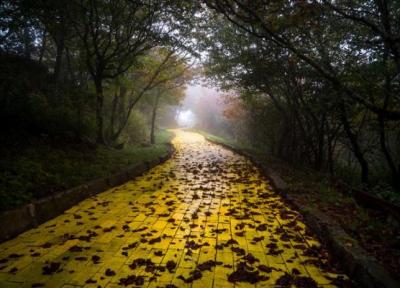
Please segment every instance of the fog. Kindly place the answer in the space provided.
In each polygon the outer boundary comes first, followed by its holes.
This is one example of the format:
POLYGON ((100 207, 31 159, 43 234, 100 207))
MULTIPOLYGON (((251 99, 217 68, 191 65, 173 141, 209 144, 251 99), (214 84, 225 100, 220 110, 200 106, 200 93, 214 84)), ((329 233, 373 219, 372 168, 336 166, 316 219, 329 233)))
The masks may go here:
POLYGON ((217 131, 224 120, 223 113, 225 109, 224 94, 216 89, 217 88, 208 87, 204 84, 199 84, 189 85, 186 90, 185 97, 177 114, 177 122, 179 126, 197 128, 209 131, 217 131))
POLYGON ((189 109, 182 109, 178 111, 177 116, 177 124, 181 127, 193 127, 195 126, 197 122, 197 118, 195 114, 189 109))

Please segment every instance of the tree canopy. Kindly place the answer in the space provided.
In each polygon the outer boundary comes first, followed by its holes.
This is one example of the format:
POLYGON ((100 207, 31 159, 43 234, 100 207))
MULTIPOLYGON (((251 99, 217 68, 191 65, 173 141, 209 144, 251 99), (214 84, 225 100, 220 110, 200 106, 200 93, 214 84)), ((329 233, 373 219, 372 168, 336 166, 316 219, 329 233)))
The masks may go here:
POLYGON ((225 122, 230 123, 229 133, 263 148, 270 153, 293 163, 303 163, 339 177, 346 176, 349 170, 359 173, 361 182, 368 186, 383 174, 384 182, 400 187, 399 123, 400 119, 399 75, 400 71, 400 4, 396 1, 292 1, 288 0, 268 1, 227 0, 179 1, 109 1, 99 0, 43 1, 17 0, 0 3, 0 47, 3 66, 1 80, 3 116, 40 131, 55 130, 48 123, 63 125, 69 134, 93 136, 99 144, 118 145, 122 142, 124 131, 134 117, 137 109, 154 112, 148 121, 153 127, 159 104, 179 103, 186 85, 193 75, 193 59, 202 59, 203 76, 228 94, 225 122), (18 76, 21 86, 9 82, 18 76))
MULTIPOLYGON (((205 67, 207 76, 211 77, 222 88, 241 99, 242 109, 249 111, 246 122, 253 128, 249 134, 252 141, 269 148, 270 152, 293 162, 305 162, 317 168, 335 173, 340 167, 347 166, 351 169, 356 168, 353 158, 360 168, 361 182, 370 183, 371 168, 389 171, 392 176, 390 182, 399 187, 400 172, 399 137, 400 104, 399 91, 400 7, 397 1, 239 1, 204 1, 208 8, 197 20, 204 25, 197 30, 203 53, 207 54, 205 67)), ((235 121, 244 121, 242 116, 235 121)))

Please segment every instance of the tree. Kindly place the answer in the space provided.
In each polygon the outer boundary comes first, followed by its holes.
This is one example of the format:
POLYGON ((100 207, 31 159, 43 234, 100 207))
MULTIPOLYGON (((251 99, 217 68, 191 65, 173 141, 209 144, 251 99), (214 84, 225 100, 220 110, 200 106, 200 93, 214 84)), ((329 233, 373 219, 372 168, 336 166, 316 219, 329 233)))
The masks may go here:
MULTIPOLYGON (((352 150, 361 167, 362 182, 368 183, 369 165, 366 153, 371 154, 367 139, 368 135, 374 134, 373 139, 379 139, 380 151, 392 173, 394 185, 400 187, 399 165, 393 164, 398 157, 394 151, 394 135, 388 136, 388 127, 393 127, 400 118, 398 70, 399 29, 395 21, 399 16, 400 11, 395 2, 367 1, 316 1, 308 2, 276 1, 268 3, 264 1, 253 1, 227 0, 225 1, 204 1, 215 13, 210 13, 209 30, 211 37, 204 35, 200 37, 207 47, 213 47, 208 50, 216 65, 211 73, 230 85, 236 85, 247 90, 268 95, 267 99, 272 101, 288 125, 286 129, 299 125, 297 132, 292 135, 297 138, 292 140, 298 144, 299 139, 297 134, 301 133, 305 148, 310 149, 305 155, 315 155, 316 162, 321 162, 321 148, 328 144, 328 159, 333 152, 332 144, 340 137, 344 136, 342 144, 349 143, 352 150), (281 75, 271 78, 271 70, 280 70, 281 75), (226 49, 227 44, 233 47, 232 40, 237 42, 236 49, 226 49), (276 57, 277 66, 270 60, 276 57), (213 21, 218 23, 225 31, 221 30, 213 21)), ((292 149, 286 154, 296 151, 292 149)), ((288 136, 281 139, 288 140, 288 136)))
POLYGON ((151 122, 150 135, 150 143, 153 144, 155 143, 155 127, 157 115, 158 110, 161 102, 163 103, 163 106, 168 105, 178 105, 183 99, 185 95, 184 92, 186 83, 192 78, 192 74, 187 65, 184 58, 178 58, 174 60, 176 64, 171 66, 170 65, 170 69, 165 70, 160 77, 163 81, 155 88, 155 92, 153 98, 151 122))
MULTIPOLYGON (((276 45, 282 49, 286 49, 295 55, 302 61, 307 64, 332 84, 334 88, 368 108, 374 113, 388 120, 400 120, 400 111, 396 109, 388 110, 383 107, 364 97, 351 84, 344 80, 340 72, 341 68, 349 64, 342 61, 353 61, 354 54, 346 55, 344 49, 340 50, 343 57, 352 56, 348 58, 341 58, 342 65, 337 66, 334 59, 325 54, 314 43, 313 38, 318 35, 320 27, 334 27, 340 31, 341 25, 351 25, 353 31, 365 33, 356 35, 361 36, 367 45, 361 46, 361 42, 353 43, 351 37, 355 34, 349 33, 348 29, 343 29, 343 34, 339 35, 341 45, 356 45, 358 49, 364 48, 372 54, 368 55, 358 54, 358 61, 368 61, 369 56, 382 49, 380 45, 385 38, 378 41, 374 41, 376 34, 371 26, 362 21, 349 17, 338 18, 336 14, 339 9, 331 9, 333 5, 323 5, 316 1, 311 3, 297 2, 292 5, 291 1, 278 1, 267 5, 262 1, 252 1, 250 5, 247 1, 231 0, 223 1, 205 1, 208 6, 222 14, 229 20, 245 32, 263 40, 267 44, 276 45), (364 30, 369 27, 369 31, 364 30)), ((378 1, 369 1, 367 5, 361 4, 355 7, 343 7, 352 11, 362 11, 370 14, 368 8, 378 10, 376 15, 387 13, 391 10, 387 3, 383 10, 379 7, 378 1)), ((394 19, 399 16, 399 9, 393 8, 395 14, 385 17, 378 17, 379 25, 384 25, 385 20, 394 19)), ((398 35, 399 31, 390 30, 390 39, 396 43, 400 42, 398 35)), ((397 47, 394 51, 394 59, 396 60, 397 47)), ((398 106, 399 99, 393 98, 398 106)), ((343 1, 345 6, 349 1, 343 1)))
POLYGON ((104 134, 104 113, 103 109, 104 103, 103 87, 105 79, 113 79, 125 72, 134 64, 138 57, 157 44, 157 40, 155 37, 161 28, 158 22, 159 16, 162 11, 162 1, 152 1, 148 4, 147 1, 114 1, 88 0, 75 3, 75 10, 72 15, 77 17, 73 21, 76 32, 80 37, 87 68, 93 79, 96 91, 96 105, 97 143, 107 143, 104 134))

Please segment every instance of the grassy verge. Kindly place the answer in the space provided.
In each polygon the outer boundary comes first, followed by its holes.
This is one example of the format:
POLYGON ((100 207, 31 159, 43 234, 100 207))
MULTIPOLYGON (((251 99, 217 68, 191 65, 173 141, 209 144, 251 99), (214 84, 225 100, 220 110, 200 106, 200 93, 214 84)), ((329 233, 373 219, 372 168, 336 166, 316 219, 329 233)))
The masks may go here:
POLYGON ((198 133, 202 135, 207 139, 211 140, 211 141, 219 143, 239 149, 253 153, 258 154, 262 152, 246 143, 235 141, 234 140, 215 135, 204 131, 191 128, 192 129, 186 129, 186 130, 198 133))
POLYGON ((338 190, 332 183, 327 175, 305 167, 294 167, 284 162, 265 154, 260 150, 240 143, 203 132, 199 132, 209 140, 243 150, 249 153, 270 166, 275 171, 279 174, 289 187, 287 192, 297 201, 307 206, 310 213, 317 210, 322 212, 339 223, 347 233, 357 241, 372 255, 373 255, 395 276, 400 274, 400 267, 397 260, 400 259, 400 231, 399 223, 394 219, 381 211, 369 209, 359 206, 353 198, 338 190))
POLYGON ((40 138, 30 139, 25 143, 18 143, 4 147, 0 151, 0 211, 16 207, 29 202, 33 199, 37 199, 81 184, 89 180, 103 177, 116 172, 130 165, 153 159, 165 154, 168 150, 168 143, 173 136, 172 132, 162 130, 156 136, 156 144, 149 146, 131 146, 118 150, 102 146, 95 146, 87 143, 68 141, 64 139, 54 140, 40 138))

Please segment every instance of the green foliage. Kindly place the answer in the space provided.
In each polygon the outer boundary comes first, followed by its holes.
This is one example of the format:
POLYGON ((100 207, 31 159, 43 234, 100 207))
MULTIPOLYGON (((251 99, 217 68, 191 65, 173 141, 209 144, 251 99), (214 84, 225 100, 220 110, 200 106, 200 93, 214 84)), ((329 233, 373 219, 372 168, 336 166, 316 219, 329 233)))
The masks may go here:
MULTIPOLYGON (((205 1, 210 9, 198 19, 202 24, 202 29, 196 30, 201 49, 208 55, 206 59, 206 75, 225 90, 235 92, 247 114, 248 135, 241 136, 251 140, 255 146, 262 146, 272 154, 295 165, 299 163, 328 172, 333 176, 350 167, 352 172, 349 178, 366 186, 373 186, 377 177, 382 176, 381 180, 392 184, 400 192, 400 175, 399 132, 400 110, 398 77, 400 70, 400 50, 390 34, 399 36, 400 31, 394 19, 399 18, 400 12, 394 2, 379 3, 372 1, 324 1, 320 3, 281 1, 213 1, 205 1), (352 157, 342 157, 351 153, 352 157), (350 162, 342 165, 343 160, 350 162)), ((243 120, 234 117, 231 122, 243 120)))
POLYGON ((148 136, 148 126, 144 114, 137 110, 134 110, 130 117, 129 121, 126 128, 125 127, 124 132, 121 137, 121 141, 125 142, 129 145, 136 145, 147 142, 148 136))
POLYGON ((45 67, 34 61, 25 59, 14 55, 2 55, 1 59, 4 65, 0 71, 0 114, 3 120, 0 124, 4 129, 12 133, 16 133, 20 130, 25 130, 34 135, 41 134, 56 136, 78 137, 85 136, 90 137, 93 133, 93 119, 90 114, 80 115, 81 110, 86 109, 92 95, 81 90, 77 89, 66 89, 66 85, 59 87, 57 91, 58 97, 63 99, 62 103, 58 102, 54 95, 56 92, 51 82, 49 83, 50 76, 46 71, 45 67), (77 98, 84 103, 77 108, 75 102, 77 98), (85 104, 84 99, 87 99, 85 104))
POLYGON ((183 15, 193 13, 191 4, 186 4, 183 10, 178 1, 152 1, 148 3, 125 1, 110 2, 101 0, 77 2, 63 0, 52 3, 40 1, 3 1, 0 5, 0 29, 0 96, 0 116, 14 125, 10 129, 21 126, 35 135, 42 133, 52 135, 82 138, 95 138, 100 144, 114 145, 130 120, 131 111, 141 98, 145 98, 152 94, 155 87, 178 77, 182 69, 186 68, 186 58, 178 54, 184 50, 182 45, 176 48, 183 40, 177 33, 178 26, 176 22, 182 23, 183 15), (174 8, 182 10, 178 15, 174 8), (168 32, 163 28, 169 26, 168 32))
MULTIPOLYGON (((175 13, 171 8, 176 2, 153 1, 149 3, 134 3, 127 1, 108 2, 99 0, 82 2, 60 1, 53 3, 38 1, 3 1, 0 5, 0 92, 0 126, 3 132, 0 136, 0 208, 17 206, 30 200, 50 195, 56 191, 68 188, 93 178, 107 175, 128 165, 159 156, 166 148, 165 144, 144 145, 149 134, 148 111, 153 104, 154 88, 166 83, 182 80, 181 72, 186 69, 186 58, 177 54, 178 50, 170 46, 169 38, 159 21, 170 22, 172 31, 177 29, 173 24, 173 19, 166 15, 175 13), (99 135, 106 136, 99 146, 94 145, 99 135), (136 106, 140 99, 142 106, 136 106)), ((178 104, 183 94, 175 93, 181 97, 166 97, 168 101, 160 101, 160 106, 178 104)))
POLYGON ((391 186, 386 183, 380 183, 372 188, 371 191, 373 193, 380 198, 393 203, 399 206, 400 206, 400 195, 394 190, 392 186, 391 186))
POLYGON ((65 143, 64 139, 60 144, 47 139, 31 139, 29 145, 14 149, 10 148, 7 154, 1 151, 2 155, 7 155, 0 160, 0 210, 6 209, 22 205, 32 200, 51 195, 56 192, 64 190, 81 184, 86 181, 106 176, 119 171, 130 165, 157 158, 167 152, 167 142, 173 133, 166 131, 160 131, 156 138, 157 141, 155 145, 144 147, 140 145, 135 146, 131 145, 119 150, 102 146, 93 146, 86 143, 65 143))

